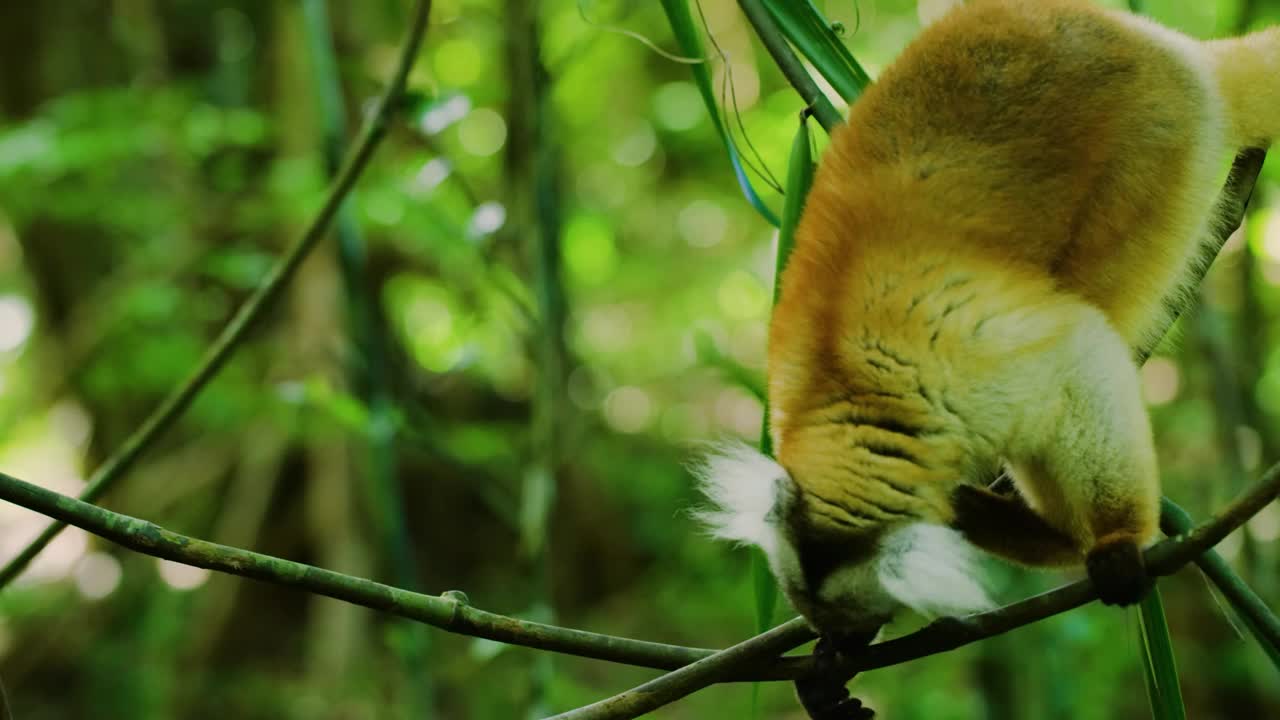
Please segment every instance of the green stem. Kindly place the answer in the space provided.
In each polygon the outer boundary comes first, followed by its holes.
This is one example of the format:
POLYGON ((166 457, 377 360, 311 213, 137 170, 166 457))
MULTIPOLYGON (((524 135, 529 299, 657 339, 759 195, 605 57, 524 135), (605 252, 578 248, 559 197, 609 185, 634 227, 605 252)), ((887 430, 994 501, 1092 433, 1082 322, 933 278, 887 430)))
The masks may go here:
POLYGON ((715 651, 632 640, 542 624, 489 613, 470 606, 459 593, 432 596, 239 548, 197 539, 166 530, 150 522, 123 515, 0 473, 0 499, 53 517, 142 554, 294 588, 432 625, 455 633, 539 649, 628 664, 671 670, 711 655, 715 651))
MULTIPOLYGON (((1210 550, 1194 560, 1201 570, 1227 599, 1230 604, 1244 619, 1256 636, 1266 644, 1268 653, 1274 660, 1280 656, 1280 620, 1257 594, 1237 575, 1233 572, 1224 558, 1214 550, 1210 550)), ((1162 502, 1161 528, 1167 535, 1180 535, 1189 532, 1192 527, 1192 519, 1184 510, 1166 497, 1162 502)))
MULTIPOLYGON (((366 244, 356 217, 354 197, 349 199, 340 209, 335 223, 339 261, 346 289, 349 326, 356 350, 349 373, 353 386, 369 410, 365 442, 368 488, 381 549, 389 562, 393 583, 400 587, 416 591, 422 584, 404 510, 398 468, 395 404, 388 377, 390 370, 386 324, 369 280, 366 244)), ((345 144, 344 100, 331 38, 332 34, 324 0, 306 0, 303 5, 307 43, 311 54, 319 113, 323 130, 323 154, 329 175, 339 172, 345 144)), ((421 720, 431 716, 433 703, 430 676, 426 671, 429 639, 423 628, 415 624, 405 624, 405 642, 396 646, 405 675, 410 679, 410 715, 421 720)))
POLYGON ((661 707, 710 685, 729 679, 735 671, 749 668, 763 661, 777 656, 801 643, 812 639, 812 634, 805 625, 792 622, 774 628, 722 651, 613 697, 555 716, 548 720, 612 720, 622 718, 634 718, 661 707))
MULTIPOLYGON (((119 480, 181 415, 244 341, 255 322, 261 318, 292 277, 304 259, 325 235, 326 230, 377 148, 397 107, 426 29, 431 0, 418 0, 392 79, 331 187, 321 208, 302 236, 277 262, 208 349, 197 367, 142 423, 106 461, 93 472, 79 497, 86 502, 94 502, 119 480)), ((0 589, 11 583, 66 525, 57 521, 46 527, 37 538, 0 570, 0 589)))
POLYGON ((812 110, 815 118, 828 133, 843 122, 843 118, 822 92, 807 72, 799 59, 791 49, 770 13, 759 0, 739 0, 739 5, 782 72, 812 110))
MULTIPOLYGON (((554 133, 554 105, 551 101, 552 80, 542 59, 540 5, 526 0, 507 0, 505 5, 509 135, 505 158, 506 192, 512 238, 526 239, 533 259, 537 320, 533 343, 536 384, 531 421, 531 452, 521 500, 522 546, 528 565, 534 613, 550 622, 555 616, 551 566, 553 551, 549 541, 556 496, 560 490, 565 433, 569 419, 566 389, 570 362, 564 332, 569 314, 561 272, 562 203, 558 145, 554 133)), ((531 713, 543 714, 554 671, 549 655, 534 657, 527 704, 531 713)))

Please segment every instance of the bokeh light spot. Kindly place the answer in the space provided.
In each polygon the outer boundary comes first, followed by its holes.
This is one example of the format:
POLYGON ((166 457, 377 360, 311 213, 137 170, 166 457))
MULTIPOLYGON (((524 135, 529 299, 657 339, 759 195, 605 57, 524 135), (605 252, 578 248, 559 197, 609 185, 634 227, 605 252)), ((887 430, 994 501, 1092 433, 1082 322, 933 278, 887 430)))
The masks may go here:
POLYGON ((101 552, 91 552, 82 557, 73 570, 74 580, 78 590, 86 599, 95 600, 106 597, 118 587, 122 576, 122 569, 118 560, 109 554, 101 552))
POLYGON ((25 343, 31 334, 34 324, 34 312, 32 306, 25 298, 15 295, 0 296, 0 352, 7 352, 17 349, 25 343))
POLYGON ((651 126, 647 123, 641 123, 613 147, 612 157, 618 164, 629 167, 635 167, 643 164, 652 157, 657 147, 656 136, 651 126))
POLYGON ((585 284, 600 284, 612 276, 618 264, 618 256, 613 231, 606 218, 598 215, 583 213, 572 217, 565 228, 563 255, 566 266, 574 279, 585 284))
POLYGON ((655 91, 653 98, 654 118, 663 129, 674 131, 684 131, 694 128, 707 114, 700 93, 692 83, 680 81, 664 84, 655 91))
POLYGON ((1176 398, 1180 389, 1181 380, 1179 367, 1171 360, 1161 357, 1152 357, 1143 367, 1141 371, 1141 380, 1143 397, 1148 404, 1155 406, 1167 404, 1176 398))
POLYGON ((692 247, 703 248, 715 246, 723 240, 729 224, 727 213, 716 203, 704 200, 695 200, 680 211, 677 217, 677 228, 686 243, 692 247))
POLYGON ((447 179, 452 171, 450 163, 445 158, 434 158, 424 164, 415 175, 413 181, 413 188, 418 192, 426 194, 431 192, 447 179))
POLYGON ((449 86, 460 87, 472 85, 480 78, 485 67, 485 60, 478 46, 473 42, 464 38, 455 38, 441 41, 435 51, 433 61, 434 68, 441 83, 449 86))
POLYGON ((633 324, 630 312, 624 306, 603 306, 589 309, 582 315, 581 331, 585 345, 592 351, 606 353, 625 350, 631 344, 633 333, 633 324))
POLYGON ((499 113, 482 107, 473 111, 460 123, 458 130, 458 139, 464 150, 473 155, 486 157, 497 153, 505 144, 507 129, 505 121, 499 113))
POLYGON ((738 319, 753 319, 762 317, 769 306, 769 293, 759 280, 747 272, 739 270, 731 273, 721 282, 717 292, 717 298, 721 308, 725 314, 738 319))
POLYGON ((1251 536, 1262 542, 1272 542, 1280 537, 1280 504, 1270 503, 1248 521, 1247 528, 1251 536))
POLYGON ((192 590, 201 586, 209 578, 210 570, 161 559, 157 559, 157 570, 162 580, 173 589, 180 590, 192 590))
POLYGON ((653 403, 648 393, 637 387, 626 386, 615 389, 606 396, 603 409, 605 418, 609 425, 620 432, 627 433, 638 433, 647 428, 652 420, 654 413, 653 403))
POLYGON ((428 135, 435 135, 464 118, 471 112, 472 106, 470 100, 466 95, 454 95, 443 101, 432 105, 421 115, 418 122, 420 130, 428 135))
POLYGON ((506 216, 506 209, 500 202, 484 202, 474 210, 468 225, 468 234, 474 238, 487 236, 497 231, 505 224, 506 216))
POLYGON ((752 437, 759 434, 763 418, 763 407, 757 399, 742 389, 735 387, 730 387, 720 392, 715 400, 714 411, 715 419, 718 424, 743 437, 752 437))

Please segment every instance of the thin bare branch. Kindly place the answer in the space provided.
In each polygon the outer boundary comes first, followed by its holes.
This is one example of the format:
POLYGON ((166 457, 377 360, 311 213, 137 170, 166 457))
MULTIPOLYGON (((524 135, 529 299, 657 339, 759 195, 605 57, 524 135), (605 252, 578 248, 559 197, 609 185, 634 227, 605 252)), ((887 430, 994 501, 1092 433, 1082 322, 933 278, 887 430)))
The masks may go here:
POLYGON ((710 685, 729 679, 736 672, 747 669, 761 661, 776 657, 790 649, 813 638, 813 634, 802 621, 797 620, 781 625, 689 665, 613 697, 555 716, 549 720, 607 720, 617 718, 634 718, 661 707, 710 685))
POLYGON ((713 654, 713 650, 682 647, 596 634, 497 615, 469 606, 463 594, 454 592, 439 596, 422 594, 296 562, 174 533, 147 521, 116 513, 0 473, 0 498, 80 528, 132 550, 155 557, 304 590, 439 627, 450 632, 535 648, 628 664, 663 669, 678 668, 713 654))
MULTIPOLYGON (((238 310, 206 352, 198 366, 183 383, 176 387, 107 460, 93 472, 79 498, 93 503, 134 466, 139 459, 182 414, 243 343, 252 328, 288 283, 301 263, 325 235, 332 220, 367 165, 381 141, 397 108, 426 30, 431 0, 418 0, 391 80, 333 182, 322 206, 302 236, 276 263, 261 283, 238 310)), ((59 521, 51 524, 0 571, 0 589, 6 586, 67 526, 59 521)))

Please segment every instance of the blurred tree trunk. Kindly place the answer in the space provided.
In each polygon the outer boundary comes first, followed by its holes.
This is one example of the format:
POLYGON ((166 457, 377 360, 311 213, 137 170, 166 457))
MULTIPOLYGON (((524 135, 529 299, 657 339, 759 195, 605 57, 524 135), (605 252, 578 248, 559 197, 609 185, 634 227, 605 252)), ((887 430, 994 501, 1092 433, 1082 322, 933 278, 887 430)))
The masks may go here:
MULTIPOLYGON (((364 577, 374 576, 375 562, 362 520, 363 507, 352 462, 353 448, 336 422, 321 413, 314 423, 307 423, 303 496, 293 499, 305 508, 305 545, 311 549, 316 565, 364 577)), ((290 336, 285 345, 291 349, 288 376, 297 382, 317 378, 336 388, 345 388, 342 339, 345 335, 341 273, 329 243, 306 260, 289 291, 290 336)), ((360 685, 372 676, 360 663, 370 655, 371 616, 368 610, 327 598, 310 596, 304 649, 307 684, 324 699, 314 708, 319 717, 339 719, 359 714, 352 699, 362 695, 360 685)), ((315 112, 301 13, 294 3, 274 5, 281 33, 275 49, 276 97, 275 112, 282 127, 292 128, 288 136, 283 139, 285 153, 312 155, 320 145, 321 127, 315 112)))
MULTIPOLYGON (((533 613, 544 621, 552 621, 555 616, 551 564, 553 550, 549 541, 555 521, 552 516, 561 484, 563 429, 567 420, 566 386, 568 373, 568 360, 564 333, 568 311, 561 275, 561 181, 550 94, 551 81, 541 55, 539 5, 522 0, 506 0, 504 14, 506 31, 505 64, 508 97, 506 111, 509 130, 505 153, 505 169, 508 236, 520 239, 519 245, 531 253, 538 312, 537 332, 532 339, 536 367, 531 456, 525 476, 521 511, 522 547, 530 564, 534 598, 533 613)), ((544 653, 534 658, 535 668, 527 712, 532 716, 546 715, 545 692, 551 675, 550 656, 544 653)))

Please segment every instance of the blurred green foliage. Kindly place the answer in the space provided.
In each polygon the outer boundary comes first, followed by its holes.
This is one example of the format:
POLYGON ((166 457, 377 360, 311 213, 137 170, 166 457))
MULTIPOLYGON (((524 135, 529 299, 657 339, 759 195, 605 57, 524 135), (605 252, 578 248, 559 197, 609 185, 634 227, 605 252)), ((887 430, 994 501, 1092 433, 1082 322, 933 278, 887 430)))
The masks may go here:
MULTIPOLYGON (((195 363, 204 346, 320 202, 326 175, 299 4, 245 0, 65 0, 0 4, 0 467, 68 493, 195 363)), ((683 466, 706 439, 757 436, 775 233, 744 200, 687 64, 667 58, 621 28, 679 56, 660 4, 634 0, 551 0, 540 4, 542 56, 550 77, 552 131, 563 175, 562 289, 569 307, 566 454, 549 528, 551 595, 559 622, 605 632, 704 646, 727 645, 755 629, 749 554, 706 540, 684 511, 696 502, 683 466)), ((427 46, 410 81, 416 98, 356 191, 373 284, 393 348, 389 370, 403 506, 427 592, 461 588, 482 608, 525 616, 539 607, 531 565, 519 550, 521 488, 530 459, 538 325, 530 229, 508 223, 505 190, 510 144, 529 120, 506 111, 508 24, 493 0, 436 0, 427 46)), ((0 602, 0 670, 20 718, 405 718, 411 678, 396 661, 404 630, 366 611, 241 580, 185 572, 69 531, 0 602)), ((366 486, 371 460, 358 449, 376 427, 346 369, 353 357, 335 248, 327 244, 307 265, 278 307, 156 452, 107 499, 111 507, 193 534, 384 580, 389 576, 366 486)), ((1274 161, 1265 171, 1241 242, 1231 242, 1208 279, 1202 304, 1144 372, 1168 493, 1201 517, 1280 455, 1280 230, 1274 161)), ((887 718, 1139 718, 1148 714, 1134 616, 1093 606, 972 647, 858 677, 854 689, 887 718)), ((1202 718, 1280 717, 1280 684, 1262 651, 1240 638, 1200 577, 1187 571, 1162 584, 1190 716, 1202 718)), ((720 50, 706 67, 743 157, 783 178, 801 102, 774 69, 731 0, 702 0, 701 10, 720 50)), ((435 632, 429 660, 439 718, 522 717, 531 702, 531 652, 435 632)), ((339 73, 353 127, 394 61, 404 2, 332 3, 339 73)), ((819 4, 873 78, 915 34, 932 2, 831 0, 819 4)), ((1280 21, 1277 0, 1149 0, 1147 13, 1202 38, 1280 21)), ((1280 513, 1273 505, 1219 549, 1266 599, 1277 602, 1280 513)), ((555 657, 548 701, 557 710, 585 704, 651 677, 648 671, 555 657)), ((744 717, 752 705, 747 687, 716 687, 655 714, 671 718, 744 717)), ((29 513, 0 507, 0 547, 7 558, 43 524, 29 513)), ((1062 579, 992 566, 1000 598, 1011 599, 1062 579)), ((764 685, 760 701, 764 717, 800 718, 789 686, 764 685)), ((766 180, 750 175, 767 205, 783 207, 766 180)))

